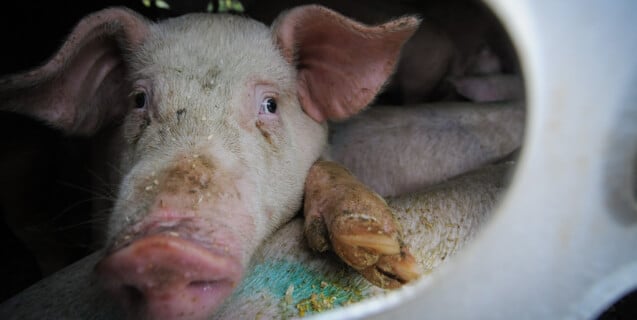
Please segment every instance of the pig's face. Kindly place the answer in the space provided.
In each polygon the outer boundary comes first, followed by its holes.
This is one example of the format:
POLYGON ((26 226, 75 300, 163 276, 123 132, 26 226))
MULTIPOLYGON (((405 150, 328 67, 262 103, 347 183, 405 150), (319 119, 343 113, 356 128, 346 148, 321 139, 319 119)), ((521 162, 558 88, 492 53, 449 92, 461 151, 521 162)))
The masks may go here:
POLYGON ((128 232, 132 225, 187 219, 200 220, 203 231, 214 238, 218 228, 227 234, 210 241, 222 243, 237 250, 231 251, 238 261, 245 262, 253 249, 268 232, 290 217, 300 206, 305 175, 325 145, 325 127, 308 117, 302 110, 296 94, 295 69, 285 61, 275 46, 269 29, 260 23, 234 16, 201 14, 173 19, 151 28, 150 34, 140 49, 131 57, 131 103, 134 107, 124 121, 126 148, 123 172, 127 172, 109 225, 109 238, 112 242, 128 232))
MULTIPOLYGON (((164 294, 173 294, 186 287, 190 297, 200 299, 205 290, 230 291, 240 280, 241 272, 255 249, 270 232, 289 219, 300 208, 304 180, 309 168, 318 157, 325 144, 325 126, 313 120, 303 112, 296 94, 295 69, 285 61, 275 46, 269 29, 259 23, 235 16, 201 14, 178 18, 153 26, 147 39, 131 59, 131 103, 134 107, 124 121, 126 147, 123 173, 127 171, 108 227, 108 242, 117 252, 101 263, 113 290, 120 290, 123 282, 134 286, 144 294, 152 286, 161 285, 166 287, 164 294), (144 267, 149 259, 157 266, 169 259, 191 259, 181 251, 153 253, 161 257, 140 259, 121 249, 151 236, 162 236, 160 241, 187 240, 179 245, 196 247, 198 255, 209 254, 210 262, 196 258, 185 265, 165 266, 161 268, 209 268, 211 276, 202 274, 190 279, 172 270, 168 271, 144 267), (149 275, 133 279, 121 274, 129 268, 137 270, 142 267, 149 275), (157 272, 171 272, 176 279, 158 281, 157 272)), ((182 305, 163 309, 162 314, 173 314, 173 310, 183 310, 182 305)), ((143 250, 152 251, 152 245, 146 245, 143 250)))
POLYGON ((190 15, 154 24, 125 9, 107 9, 83 19, 57 54, 41 68, 0 80, 0 108, 34 116, 70 134, 92 135, 105 125, 120 125, 120 149, 122 182, 106 231, 109 254, 95 267, 105 287, 121 300, 133 317, 201 319, 212 312, 233 291, 257 246, 300 208, 304 181, 311 165, 318 159, 326 140, 325 119, 344 119, 359 111, 372 100, 394 68, 401 46, 417 27, 418 19, 407 17, 374 27, 365 26, 319 6, 307 6, 294 9, 282 15, 271 29, 245 18, 223 15, 190 15))

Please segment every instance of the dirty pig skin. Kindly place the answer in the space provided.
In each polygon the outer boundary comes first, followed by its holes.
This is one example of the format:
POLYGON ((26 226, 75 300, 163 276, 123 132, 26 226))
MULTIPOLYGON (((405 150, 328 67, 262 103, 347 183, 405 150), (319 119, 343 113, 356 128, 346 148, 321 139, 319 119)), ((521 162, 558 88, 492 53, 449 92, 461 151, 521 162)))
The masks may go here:
MULTIPOLYGON (((0 80, 1 109, 33 117, 70 135, 89 136, 105 130, 111 135, 105 150, 117 150, 106 155, 118 166, 112 182, 117 185, 117 197, 103 234, 106 254, 95 268, 105 288, 122 304, 132 318, 175 319, 200 319, 215 311, 235 289, 257 247, 302 207, 304 184, 309 171, 326 147, 327 121, 350 118, 370 103, 394 70, 402 46, 420 24, 416 17, 404 17, 376 26, 366 26, 320 6, 303 6, 285 12, 269 27, 241 16, 193 14, 154 23, 125 8, 109 8, 86 17, 77 25, 56 54, 41 67, 0 80)), ((350 263, 373 279, 388 277, 403 284, 418 275, 413 264, 400 260, 410 254, 402 244, 399 226, 391 216, 381 219, 383 225, 371 227, 387 233, 382 246, 361 247, 359 235, 338 234, 339 248, 347 247, 347 239, 354 239, 352 252, 337 250, 344 258, 365 256, 350 263), (373 270, 376 261, 386 255, 395 257, 383 260, 383 274, 373 270), (405 267, 404 273, 388 271, 405 267), (398 261, 397 266, 387 265, 387 261, 398 261)), ((372 205, 387 206, 380 197, 371 196, 372 205)), ((370 227, 366 220, 353 218, 350 222, 370 227)), ((338 230, 361 230, 355 226, 338 230)))
MULTIPOLYGON (((304 241, 304 222, 302 217, 297 216, 285 224, 263 243, 255 253, 242 282, 235 291, 209 319, 227 320, 242 319, 293 319, 343 307, 359 301, 369 304, 377 304, 379 298, 387 294, 387 290, 372 285, 358 273, 334 259, 326 259, 323 255, 315 254, 306 246, 298 244, 304 241)), ((426 274, 434 272, 472 241, 492 215, 492 209, 505 191, 512 163, 489 165, 412 193, 386 199, 403 228, 404 239, 412 251, 414 257, 426 274)), ((0 319, 32 319, 83 319, 106 320, 123 318, 122 313, 95 283, 96 279, 92 271, 103 253, 98 251, 32 286, 19 294, 0 304, 0 319)))

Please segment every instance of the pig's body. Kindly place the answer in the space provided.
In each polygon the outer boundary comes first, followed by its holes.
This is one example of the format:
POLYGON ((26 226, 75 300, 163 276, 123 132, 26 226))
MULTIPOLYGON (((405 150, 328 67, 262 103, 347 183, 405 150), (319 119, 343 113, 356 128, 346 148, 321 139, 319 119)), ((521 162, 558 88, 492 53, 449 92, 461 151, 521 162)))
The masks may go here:
MULTIPOLYGON (((382 289, 372 286, 357 273, 332 256, 314 253, 304 244, 302 219, 297 217, 286 224, 269 238, 257 251, 251 262, 248 273, 233 295, 215 314, 215 319, 240 319, 296 317, 327 310, 358 301, 383 293, 382 289)), ((403 227, 405 237, 418 263, 428 274, 466 244, 486 220, 490 211, 506 184, 506 172, 512 167, 506 163, 482 169, 410 195, 387 200, 403 227)), ((105 296, 98 285, 92 270, 102 255, 99 251, 32 287, 0 306, 0 317, 7 319, 109 319, 122 317, 121 309, 105 296)))
POLYGON ((106 255, 95 268, 103 287, 119 300, 131 317, 199 319, 214 311, 238 285, 257 247, 301 208, 306 174, 325 148, 327 136, 326 119, 344 119, 360 111, 373 99, 395 67, 403 42, 414 32, 419 20, 408 16, 376 27, 365 26, 319 6, 306 6, 286 12, 271 28, 247 18, 228 15, 192 14, 155 24, 126 9, 105 9, 82 20, 55 56, 41 68, 0 80, 0 109, 28 115, 70 134, 81 135, 109 132, 104 151, 113 158, 112 181, 119 181, 115 202, 104 232, 106 255))

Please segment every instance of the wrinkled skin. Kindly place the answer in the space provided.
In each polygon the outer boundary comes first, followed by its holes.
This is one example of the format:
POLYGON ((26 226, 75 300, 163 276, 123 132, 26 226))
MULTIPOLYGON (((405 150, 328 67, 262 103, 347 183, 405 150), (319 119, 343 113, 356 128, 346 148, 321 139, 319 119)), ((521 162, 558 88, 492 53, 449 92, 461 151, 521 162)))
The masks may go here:
POLYGON ((101 130, 112 130, 106 149, 119 165, 111 179, 119 181, 116 199, 103 236, 106 255, 95 267, 101 284, 126 310, 130 317, 199 319, 213 312, 233 292, 257 247, 279 226, 290 219, 300 207, 306 175, 326 146, 326 120, 345 119, 358 112, 370 102, 394 69, 401 46, 419 24, 416 18, 406 17, 375 27, 363 25, 322 7, 309 6, 295 9, 282 15, 270 28, 245 18, 225 15, 194 14, 154 24, 125 9, 106 9, 82 20, 56 55, 41 68, 0 80, 1 108, 39 119, 69 134, 90 136, 101 130))
POLYGON ((383 198, 369 189, 354 177, 348 170, 333 162, 319 161, 311 168, 306 180, 304 208, 305 216, 305 231, 310 247, 321 252, 331 248, 337 255, 371 282, 383 288, 397 288, 419 277, 420 271, 408 248, 404 245, 401 227, 383 198))

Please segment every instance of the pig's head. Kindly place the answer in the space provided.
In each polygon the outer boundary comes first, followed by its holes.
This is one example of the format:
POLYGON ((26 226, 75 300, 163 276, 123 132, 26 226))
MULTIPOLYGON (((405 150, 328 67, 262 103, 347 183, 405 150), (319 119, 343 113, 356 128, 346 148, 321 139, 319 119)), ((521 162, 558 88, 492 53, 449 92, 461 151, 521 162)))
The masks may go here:
POLYGON ((372 100, 393 70, 403 42, 412 34, 418 23, 416 18, 407 17, 374 27, 365 26, 319 6, 305 6, 284 13, 271 28, 246 18, 227 15, 192 14, 155 24, 125 9, 108 9, 87 17, 78 25, 57 54, 41 68, 1 80, 0 89, 3 109, 30 115, 71 134, 90 135, 107 126, 120 128, 115 136, 121 152, 121 180, 118 196, 108 223, 106 245, 109 252, 95 268, 105 285, 133 314, 157 318, 201 318, 211 313, 232 291, 239 282, 253 252, 261 242, 300 208, 304 181, 310 167, 320 155, 326 143, 326 119, 344 119, 358 112, 372 100))

